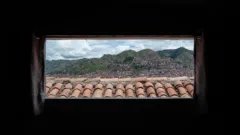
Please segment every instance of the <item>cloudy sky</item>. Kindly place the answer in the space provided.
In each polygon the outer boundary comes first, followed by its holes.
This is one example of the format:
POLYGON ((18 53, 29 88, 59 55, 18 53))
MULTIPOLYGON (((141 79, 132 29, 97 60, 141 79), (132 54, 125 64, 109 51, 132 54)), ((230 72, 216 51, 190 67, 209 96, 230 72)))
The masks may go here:
POLYGON ((49 60, 66 59, 70 60, 74 59, 91 58, 98 58, 103 56, 103 54, 117 54, 125 50, 127 50, 131 49, 137 51, 144 49, 151 49, 156 51, 160 50, 169 49, 175 49, 180 47, 184 47, 188 49, 193 50, 194 40, 47 40, 46 43, 46 59, 49 60))

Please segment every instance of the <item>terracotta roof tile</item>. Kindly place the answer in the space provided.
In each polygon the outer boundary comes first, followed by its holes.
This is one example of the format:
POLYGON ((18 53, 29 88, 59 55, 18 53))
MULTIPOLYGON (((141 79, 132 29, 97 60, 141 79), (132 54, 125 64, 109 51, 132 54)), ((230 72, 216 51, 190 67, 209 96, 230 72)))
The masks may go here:
POLYGON ((106 87, 106 89, 110 89, 113 90, 113 85, 110 83, 108 83, 106 87))
POLYGON ((48 97, 56 97, 56 96, 59 91, 59 89, 56 89, 56 88, 52 90, 51 91, 48 95, 48 97))
POLYGON ((109 88, 105 90, 104 97, 108 97, 106 98, 111 97, 112 97, 112 89, 109 89, 109 88))
POLYGON ((181 87, 183 86, 182 82, 178 80, 179 81, 175 81, 174 84, 174 85, 176 88, 181 87))
POLYGON ((156 83, 155 86, 156 92, 159 98, 160 97, 167 97, 167 94, 162 84, 160 83, 156 83))
POLYGON ((72 93, 71 96, 71 97, 75 97, 75 98, 79 97, 80 93, 84 92, 83 91, 83 86, 81 84, 77 84, 74 88, 72 93))
POLYGON ((89 98, 89 96, 90 98, 93 91, 93 85, 91 84, 87 84, 84 88, 83 93, 83 97, 89 98))
POLYGON ((137 88, 136 91, 136 96, 139 97, 140 96, 140 97, 144 96, 145 98, 145 93, 143 88, 137 88), (141 96, 139 95, 143 95, 141 96))
POLYGON ((96 98, 101 98, 103 94, 103 84, 100 83, 96 85, 94 89, 93 97, 96 98))
POLYGON ((147 96, 150 97, 156 97, 156 93, 154 87, 154 86, 151 82, 147 82, 146 81, 145 86, 147 92, 147 96))
POLYGON ((66 97, 64 98, 68 97, 72 88, 72 84, 70 83, 69 83, 66 85, 65 86, 61 94, 60 93, 60 97, 64 97, 62 98, 66 97))
POLYGON ((76 97, 75 98, 79 97, 79 96, 81 92, 80 90, 76 89, 72 92, 72 93, 70 97, 74 97, 72 98, 76 97))
POLYGON ((115 97, 124 97, 124 93, 125 91, 123 84, 118 84, 116 87, 116 92, 115 97))
POLYGON ((48 97, 51 98, 57 97, 62 98, 70 98, 68 97, 75 98, 83 97, 90 98, 128 98, 135 97, 142 98, 146 97, 151 98, 151 97, 160 98, 169 97, 192 98, 194 90, 193 83, 190 79, 182 80, 184 77, 171 78, 159 77, 153 77, 149 78, 145 77, 139 77, 137 78, 99 78, 85 79, 80 78, 81 81, 77 78, 66 80, 66 78, 57 78, 58 82, 54 81, 53 82, 54 78, 50 78, 53 80, 48 80, 46 84, 46 92, 48 97), (58 81, 61 80, 61 82, 58 81))
POLYGON ((158 82, 155 84, 155 88, 157 89, 160 88, 164 88, 162 84, 158 82))
POLYGON ((127 90, 130 89, 134 91, 135 91, 135 90, 132 84, 128 84, 126 87, 127 90))
POLYGON ((116 92, 115 97, 123 97, 124 95, 123 90, 119 89, 117 89, 116 92))
POLYGON ((95 91, 97 89, 101 89, 102 91, 103 87, 103 84, 99 84, 101 83, 97 84, 95 87, 95 91))
POLYGON ((136 90, 134 89, 132 84, 128 84, 126 87, 126 97, 135 97, 134 91, 136 90))
POLYGON ((191 97, 187 92, 187 91, 184 87, 181 81, 175 81, 174 85, 175 85, 177 91, 179 92, 180 96, 181 97, 186 98, 190 98, 191 97))
POLYGON ((46 95, 52 86, 52 83, 48 82, 46 85, 46 95))
POLYGON ((83 93, 83 97, 87 98, 91 97, 91 95, 92 91, 89 89, 85 89, 83 93))
POLYGON ((92 91, 93 89, 93 85, 91 84, 87 84, 84 88, 84 90, 88 89, 92 91))
POLYGON ((96 98, 101 98, 103 94, 103 90, 101 89, 96 89, 93 94, 93 97, 96 98))
POLYGON ((72 89, 72 84, 71 83, 67 83, 69 84, 65 85, 65 89, 72 89))
POLYGON ((59 89, 60 90, 62 86, 62 84, 60 83, 55 84, 52 88, 53 89, 59 89))
POLYGON ((58 84, 55 84, 49 92, 48 96, 49 98, 53 98, 56 97, 62 86, 62 84, 60 83, 56 83, 58 84))
MULTIPOLYGON (((135 85, 136 89, 140 88, 144 88, 143 84, 141 82, 137 82, 135 85)), ((128 85, 130 85, 129 83, 128 85)), ((132 88, 133 88, 133 87, 132 86, 132 88)))
POLYGON ((152 98, 153 96, 156 97, 156 93, 154 88, 152 87, 148 87, 147 90, 147 95, 150 96, 150 94, 152 98))
POLYGON ((185 86, 187 90, 190 95, 193 96, 194 91, 194 87, 193 87, 192 83, 188 82, 189 81, 185 81, 183 82, 184 88, 185 86))
POLYGON ((135 97, 135 95, 132 89, 127 89, 126 92, 126 97, 135 97))
POLYGON ((46 87, 51 88, 52 87, 52 83, 48 82, 46 85, 46 87))
POLYGON ((135 82, 143 82, 147 81, 147 77, 140 77, 136 78, 132 78, 132 80, 130 81, 135 82))
POLYGON ((145 87, 154 87, 154 85, 150 82, 146 82, 145 85, 145 87))
POLYGON ((125 89, 123 84, 118 84, 116 87, 116 89, 121 89, 124 93, 125 89))
POLYGON ((176 91, 175 91, 173 86, 169 83, 167 83, 164 85, 167 90, 169 96, 172 97, 178 97, 178 95, 176 91))

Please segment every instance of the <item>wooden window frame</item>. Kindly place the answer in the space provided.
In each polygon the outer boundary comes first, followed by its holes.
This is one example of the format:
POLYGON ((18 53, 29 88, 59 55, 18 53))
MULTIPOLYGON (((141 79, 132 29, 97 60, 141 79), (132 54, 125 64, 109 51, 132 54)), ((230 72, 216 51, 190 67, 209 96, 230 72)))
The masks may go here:
MULTIPOLYGON (((34 112, 36 115, 43 113, 49 114, 53 112, 60 113, 62 112, 67 113, 73 113, 86 111, 112 111, 108 108, 114 108, 115 111, 128 110, 137 110, 141 108, 143 110, 151 108, 153 112, 153 110, 158 110, 161 106, 161 110, 165 112, 182 112, 190 112, 194 114, 200 111, 206 114, 206 101, 205 92, 206 82, 205 67, 204 63, 205 59, 204 54, 204 36, 201 30, 198 34, 192 35, 157 35, 156 37, 150 36, 145 36, 141 37, 152 38, 165 39, 163 38, 172 39, 177 39, 177 37, 185 38, 186 39, 193 36, 194 38, 194 61, 195 69, 194 90, 194 94, 193 99, 133 99, 135 100, 129 99, 72 99, 45 99, 46 96, 45 91, 45 43, 46 39, 72 39, 85 38, 100 39, 109 38, 109 36, 95 36, 71 35, 50 35, 32 36, 32 44, 33 42, 32 54, 33 58, 31 62, 32 64, 31 68, 32 78, 32 87, 34 112), (183 108, 179 110, 179 104, 183 108), (113 107, 117 105, 118 109, 113 107)), ((138 35, 136 36, 126 36, 125 39, 139 37, 138 35)), ((115 38, 115 36, 110 36, 115 38)))

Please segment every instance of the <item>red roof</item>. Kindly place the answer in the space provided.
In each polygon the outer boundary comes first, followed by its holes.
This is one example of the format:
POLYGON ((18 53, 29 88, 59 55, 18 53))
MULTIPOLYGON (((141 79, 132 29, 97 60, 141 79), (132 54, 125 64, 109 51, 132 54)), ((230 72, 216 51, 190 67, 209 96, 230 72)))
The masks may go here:
POLYGON ((177 98, 192 98, 194 90, 193 83, 193 77, 177 77, 173 78, 161 77, 153 77, 149 78, 145 77, 141 77, 137 78, 87 78, 89 79, 83 78, 46 78, 46 93, 48 98, 147 98, 164 98, 168 97, 177 98))

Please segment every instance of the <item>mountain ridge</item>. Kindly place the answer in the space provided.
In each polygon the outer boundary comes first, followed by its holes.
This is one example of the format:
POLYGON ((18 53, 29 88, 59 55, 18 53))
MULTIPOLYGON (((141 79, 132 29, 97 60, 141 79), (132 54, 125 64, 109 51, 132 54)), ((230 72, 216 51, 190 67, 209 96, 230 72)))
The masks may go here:
MULTIPOLYGON (((99 58, 95 58, 72 60, 46 60, 46 68, 45 70, 47 75, 78 75, 95 76, 91 74, 94 74, 108 77, 111 76, 115 76, 117 77, 121 76, 125 77, 130 76, 139 76, 148 74, 147 71, 151 73, 152 72, 156 72, 149 76, 155 76, 158 74, 163 76, 165 72, 172 72, 176 74, 175 71, 167 71, 171 69, 176 70, 182 70, 183 73, 189 71, 188 75, 193 75, 194 64, 193 61, 193 51, 187 49, 182 47, 175 49, 167 49, 159 51, 154 51, 150 49, 145 49, 138 51, 130 50, 126 50, 117 54, 113 55, 109 54, 105 54, 99 58), (117 75, 111 75, 115 73, 117 75)), ((172 74, 168 73, 166 74, 172 74)))

